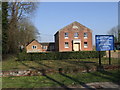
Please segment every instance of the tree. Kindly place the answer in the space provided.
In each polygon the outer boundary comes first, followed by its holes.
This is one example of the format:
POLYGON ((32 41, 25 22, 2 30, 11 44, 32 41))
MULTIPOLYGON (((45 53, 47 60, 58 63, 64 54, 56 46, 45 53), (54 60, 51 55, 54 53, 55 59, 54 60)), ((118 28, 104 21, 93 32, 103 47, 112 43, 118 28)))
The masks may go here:
POLYGON ((119 36, 120 32, 119 34, 118 30, 119 32, 118 27, 117 25, 116 27, 114 27, 109 31, 108 32, 109 35, 114 35, 114 39, 115 43, 119 41, 119 36))
MULTIPOLYGON (((20 38, 18 37, 20 33, 20 24, 22 19, 24 18, 28 18, 28 17, 36 8, 36 3, 32 2, 9 2, 8 4, 9 8, 8 10, 9 18, 8 16, 9 22, 8 37, 9 37, 8 40, 8 49, 9 53, 14 53, 18 52, 18 47, 19 49, 18 45, 19 47, 20 41, 19 42, 20 38)), ((28 35, 27 33, 26 37, 28 35)))
POLYGON ((120 25, 118 25, 118 41, 120 44, 120 25))
POLYGON ((31 39, 35 38, 35 33, 36 29, 32 23, 29 23, 31 22, 25 19, 28 18, 29 18, 30 14, 34 12, 37 6, 37 3, 31 2, 24 2, 20 1, 22 2, 3 2, 2 5, 2 25, 3 29, 2 34, 2 42, 3 54, 12 53, 16 53, 17 51, 18 53, 19 45, 24 44, 31 40, 31 39), (25 20, 24 22, 24 26, 22 23, 23 23, 23 19, 25 20))
POLYGON ((3 2, 2 5, 2 53, 5 54, 7 53, 8 49, 7 45, 8 43, 7 44, 8 38, 8 33, 7 35, 8 29, 8 18, 7 20, 8 14, 8 10, 7 12, 8 8, 8 3, 7 2, 3 2))
POLYGON ((37 30, 33 24, 27 19, 24 19, 20 21, 18 25, 19 25, 19 30, 18 28, 19 33, 18 38, 19 41, 18 41, 20 45, 21 45, 25 46, 26 44, 27 43, 36 38, 36 32, 37 30), (22 36, 22 37, 21 38, 21 36, 22 36))
POLYGON ((22 19, 22 18, 26 18, 27 17, 34 11, 35 11, 35 10, 37 7, 37 3, 33 2, 9 2, 9 13, 11 20, 14 19, 16 19, 18 21, 22 19))
POLYGON ((2 54, 2 36, 1 38, 2 34, 2 22, 1 24, 2 20, 2 15, 1 4, 1 0, 0 2, 0 52, 1 50, 0 54, 2 54))

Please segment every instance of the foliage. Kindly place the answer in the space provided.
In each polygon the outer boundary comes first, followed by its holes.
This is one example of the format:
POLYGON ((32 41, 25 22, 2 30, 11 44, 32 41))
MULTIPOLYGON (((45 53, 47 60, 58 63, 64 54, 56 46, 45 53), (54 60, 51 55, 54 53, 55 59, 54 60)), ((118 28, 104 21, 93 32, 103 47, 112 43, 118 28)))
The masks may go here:
POLYGON ((120 25, 118 25, 118 41, 120 44, 120 25))
POLYGON ((2 13, 1 4, 2 4, 0 0, 0 52, 1 50, 0 55, 2 52, 2 13))
MULTIPOLYGON (((25 52, 19 53, 18 58, 20 60, 55 60, 70 59, 81 59, 94 58, 98 58, 99 56, 98 51, 78 51, 76 52, 54 52, 40 53, 27 53, 25 52)), ((105 56, 105 52, 101 52, 101 57, 105 56)))
MULTIPOLYGON (((86 67, 84 66, 91 67, 96 67, 97 63, 98 65, 98 61, 99 59, 98 58, 84 59, 74 59, 58 60, 43 60, 35 61, 37 60, 29 61, 28 60, 22 61, 18 61, 16 57, 17 56, 11 55, 7 55, 5 59, 3 60, 2 65, 2 69, 3 71, 14 70, 12 71, 17 70, 21 70, 36 69, 44 69, 48 70, 51 69, 58 70, 59 67, 63 68, 65 70, 69 69, 70 70, 77 68, 81 69, 84 68, 86 67)), ((120 60, 113 58, 111 58, 111 64, 114 65, 119 65, 120 61, 120 60)), ((107 58, 101 58, 101 61, 102 65, 108 65, 109 63, 109 59, 107 58)))
POLYGON ((18 53, 19 51, 20 46, 25 46, 25 44, 26 44, 33 39, 35 39, 35 35, 36 29, 32 23, 31 24, 29 20, 27 20, 25 19, 30 17, 30 16, 36 8, 36 3, 32 2, 24 2, 20 1, 22 2, 3 2, 2 10, 3 14, 2 15, 3 19, 2 17, 3 25, 3 39, 2 37, 3 41, 2 40, 3 44, 3 52, 10 53, 18 53), (24 23, 23 21, 24 19, 24 23))
POLYGON ((7 12, 8 6, 8 2, 3 2, 2 5, 2 53, 5 54, 8 52, 8 45, 7 47, 8 43, 8 18, 7 20, 8 14, 8 10, 7 12))

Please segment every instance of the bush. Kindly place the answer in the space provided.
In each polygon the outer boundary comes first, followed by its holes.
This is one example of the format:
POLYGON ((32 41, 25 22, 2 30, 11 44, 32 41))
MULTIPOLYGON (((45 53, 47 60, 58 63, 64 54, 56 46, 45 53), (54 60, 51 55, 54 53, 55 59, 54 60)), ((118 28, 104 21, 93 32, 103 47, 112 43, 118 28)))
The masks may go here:
MULTIPOLYGON (((27 53, 25 52, 19 53, 18 58, 18 60, 55 60, 70 59, 81 59, 94 58, 98 58, 99 56, 99 52, 97 51, 79 51, 75 52, 50 52, 36 53, 27 53)), ((101 57, 105 56, 105 51, 101 51, 101 57)))

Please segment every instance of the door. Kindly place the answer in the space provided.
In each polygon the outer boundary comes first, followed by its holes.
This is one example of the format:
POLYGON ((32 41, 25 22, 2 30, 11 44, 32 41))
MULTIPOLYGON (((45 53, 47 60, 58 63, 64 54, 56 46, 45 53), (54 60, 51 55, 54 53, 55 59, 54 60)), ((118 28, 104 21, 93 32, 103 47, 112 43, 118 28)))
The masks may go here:
POLYGON ((79 51, 79 43, 74 43, 73 49, 75 50, 73 51, 79 51))

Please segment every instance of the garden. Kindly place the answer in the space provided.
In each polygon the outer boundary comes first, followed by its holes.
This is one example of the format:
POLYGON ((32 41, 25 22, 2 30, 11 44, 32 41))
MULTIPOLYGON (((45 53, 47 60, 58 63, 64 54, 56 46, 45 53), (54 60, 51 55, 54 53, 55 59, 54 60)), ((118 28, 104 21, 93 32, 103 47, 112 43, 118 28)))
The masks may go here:
MULTIPOLYGON (((52 87, 62 87, 66 88, 71 87, 79 87, 83 86, 87 83, 94 82, 110 82, 119 83, 118 79, 120 75, 119 75, 118 71, 119 65, 119 60, 116 58, 112 58, 111 61, 111 65, 107 64, 109 63, 108 58, 102 57, 102 65, 104 69, 105 70, 99 71, 97 69, 98 65, 99 67, 98 61, 98 57, 94 58, 95 57, 89 58, 75 58, 75 56, 73 54, 74 58, 69 58, 57 59, 52 59, 54 60, 48 59, 50 60, 42 59, 44 60, 35 58, 38 55, 30 54, 28 55, 30 56, 26 56, 27 58, 14 55, 9 55, 2 63, 2 68, 4 73, 16 71, 23 71, 21 70, 32 71, 28 73, 28 74, 24 76, 24 75, 13 76, 11 75, 5 76, 2 78, 3 84, 3 88, 29 88, 52 87), (21 60, 20 59, 20 58, 26 58, 21 60), (31 60, 31 55, 33 56, 31 60), (29 58, 30 58, 30 60, 26 60, 29 58), (41 73, 36 73, 36 72, 40 72, 41 73), (36 60, 33 60, 34 59, 36 60)), ((23 53, 19 54, 22 55, 22 54, 23 53)), ((26 55, 25 53, 24 55, 26 55)), ((47 55, 46 53, 45 55, 47 55)), ((63 57, 63 54, 62 55, 63 57)))

